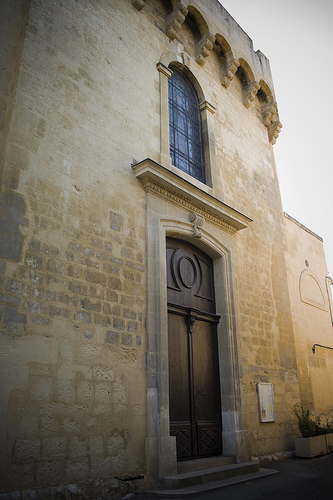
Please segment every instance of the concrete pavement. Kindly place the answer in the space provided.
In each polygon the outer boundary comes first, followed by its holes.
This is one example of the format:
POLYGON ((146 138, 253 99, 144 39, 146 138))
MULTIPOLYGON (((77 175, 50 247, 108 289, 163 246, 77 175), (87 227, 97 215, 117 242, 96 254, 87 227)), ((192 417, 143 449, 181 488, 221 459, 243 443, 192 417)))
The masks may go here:
MULTIPOLYGON (((294 458, 286 459, 280 462, 275 462, 265 465, 264 468, 278 470, 278 473, 273 475, 245 483, 227 487, 215 492, 200 494, 194 498, 201 500, 281 500, 333 500, 333 453, 325 456, 309 459, 294 458)), ((143 493, 132 497, 135 500, 147 500, 152 498, 143 493)), ((173 500, 184 500, 184 497, 173 497, 173 500)))

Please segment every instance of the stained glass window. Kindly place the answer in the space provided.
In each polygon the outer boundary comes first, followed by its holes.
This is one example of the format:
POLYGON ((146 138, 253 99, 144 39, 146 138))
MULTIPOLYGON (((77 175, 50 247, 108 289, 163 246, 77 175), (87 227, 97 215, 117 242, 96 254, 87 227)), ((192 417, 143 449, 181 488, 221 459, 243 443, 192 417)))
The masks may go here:
POLYGON ((172 67, 173 74, 169 79, 169 118, 170 140, 170 153, 173 165, 204 183, 205 181, 205 171, 203 153, 202 128, 198 97, 192 85, 182 72, 172 67))

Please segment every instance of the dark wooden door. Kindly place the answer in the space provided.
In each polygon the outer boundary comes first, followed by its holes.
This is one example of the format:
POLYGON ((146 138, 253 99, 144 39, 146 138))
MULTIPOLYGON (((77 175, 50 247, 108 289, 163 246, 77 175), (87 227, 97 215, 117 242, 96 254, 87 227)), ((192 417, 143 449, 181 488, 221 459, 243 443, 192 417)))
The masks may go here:
POLYGON ((170 434, 176 436, 178 460, 222 454, 221 406, 220 393, 217 336, 217 325, 219 318, 215 312, 215 305, 212 260, 199 249, 188 243, 169 238, 167 242, 168 329, 169 348, 170 434))

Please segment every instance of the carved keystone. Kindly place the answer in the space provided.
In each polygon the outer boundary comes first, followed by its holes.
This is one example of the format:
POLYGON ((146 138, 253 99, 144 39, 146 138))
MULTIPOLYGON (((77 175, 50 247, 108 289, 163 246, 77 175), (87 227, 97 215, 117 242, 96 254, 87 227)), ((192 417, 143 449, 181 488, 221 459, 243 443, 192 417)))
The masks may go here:
POLYGON ((205 220, 204 217, 196 213, 192 213, 190 216, 190 219, 193 224, 193 235, 198 238, 201 238, 202 236, 202 227, 205 220))
POLYGON ((180 30, 183 23, 184 23, 186 15, 188 14, 188 10, 181 2, 176 9, 171 13, 169 15, 167 19, 167 26, 166 33, 168 37, 172 40, 176 38, 177 35, 180 30))

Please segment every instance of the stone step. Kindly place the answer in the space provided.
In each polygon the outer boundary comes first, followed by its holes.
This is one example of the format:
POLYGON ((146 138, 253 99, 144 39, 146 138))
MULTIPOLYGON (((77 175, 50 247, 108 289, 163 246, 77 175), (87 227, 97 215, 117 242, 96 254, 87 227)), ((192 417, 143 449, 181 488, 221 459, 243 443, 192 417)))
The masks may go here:
POLYGON ((165 489, 180 489, 222 480, 232 477, 259 471, 259 463, 248 462, 247 463, 237 464, 231 464, 218 467, 208 468, 178 474, 161 479, 161 486, 165 489))
POLYGON ((177 467, 177 473, 179 474, 189 472, 191 472, 218 467, 220 467, 228 465, 235 464, 235 457, 218 456, 214 457, 211 457, 200 459, 178 462, 177 467))
POLYGON ((209 493, 238 484, 242 484, 278 473, 278 470, 268 469, 259 469, 258 471, 246 474, 230 477, 226 479, 196 485, 177 489, 168 489, 164 488, 153 489, 146 491, 147 495, 153 498, 171 498, 175 497, 179 498, 181 497, 190 499, 198 495, 202 495, 204 493, 209 493))

